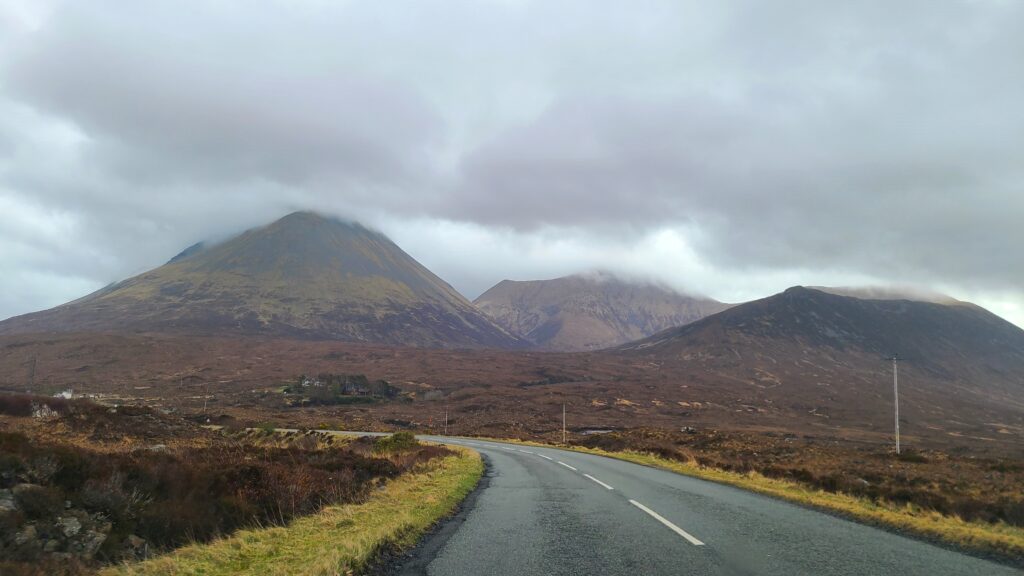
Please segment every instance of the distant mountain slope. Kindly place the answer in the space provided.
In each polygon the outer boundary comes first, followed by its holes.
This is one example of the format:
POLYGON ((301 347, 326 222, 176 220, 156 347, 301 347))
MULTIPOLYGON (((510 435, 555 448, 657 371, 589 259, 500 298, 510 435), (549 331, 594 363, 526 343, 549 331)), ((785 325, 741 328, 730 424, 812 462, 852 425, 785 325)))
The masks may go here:
POLYGON ((841 296, 848 296, 861 299, 874 300, 906 300, 953 305, 967 303, 941 293, 919 289, 886 287, 829 287, 811 286, 807 288, 841 296))
POLYGON ((780 294, 738 306, 683 327, 667 330, 641 341, 622 346, 618 351, 664 365, 670 365, 707 379, 747 386, 751 397, 777 407, 784 404, 813 410, 815 414, 846 422, 870 421, 891 410, 890 365, 884 358, 896 352, 903 358, 901 372, 906 374, 907 417, 941 423, 945 419, 981 422, 998 414, 1024 414, 1024 330, 979 307, 968 303, 944 304, 907 300, 879 300, 839 295, 796 286, 780 294))
POLYGON ((544 349, 566 351, 596 350, 643 338, 664 329, 685 324, 725 309, 728 305, 709 299, 689 297, 655 285, 628 282, 607 274, 570 276, 550 280, 528 281, 503 281, 487 291, 473 302, 506 330, 523 337, 544 349))
POLYGON ((0 334, 57 331, 166 331, 205 334, 231 333, 306 337, 436 347, 516 347, 524 343, 493 323, 451 287, 413 259, 383 235, 360 226, 308 213, 294 213, 266 226, 251 230, 214 247, 196 243, 161 267, 110 286, 66 305, 0 322, 0 334))
POLYGON ((952 359, 969 360, 968 365, 983 364, 993 370, 1007 372, 1024 367, 1024 330, 978 306, 968 303, 944 304, 910 300, 883 300, 831 294, 817 289, 794 287, 774 296, 736 306, 724 312, 676 329, 666 330, 643 341, 625 345, 623 349, 654 350, 667 354, 682 352, 694 345, 723 345, 729 342, 740 343, 774 342, 781 346, 797 344, 805 348, 828 348, 838 351, 858 351, 884 356, 897 353, 919 366, 942 372, 952 359))

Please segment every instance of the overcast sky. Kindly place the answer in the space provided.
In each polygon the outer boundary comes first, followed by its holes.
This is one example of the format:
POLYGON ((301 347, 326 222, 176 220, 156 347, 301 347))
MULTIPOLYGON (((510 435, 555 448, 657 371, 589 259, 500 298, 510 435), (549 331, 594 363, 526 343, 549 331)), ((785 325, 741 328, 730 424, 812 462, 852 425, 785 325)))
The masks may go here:
POLYGON ((193 241, 222 237, 303 208, 359 220, 389 234, 399 245, 471 298, 503 278, 534 279, 604 268, 732 302, 762 297, 794 285, 901 285, 933 289, 976 302, 1024 326, 1024 3, 1016 1, 740 2, 449 1, 139 2, 0 0, 0 318, 50 307, 162 263, 193 241))

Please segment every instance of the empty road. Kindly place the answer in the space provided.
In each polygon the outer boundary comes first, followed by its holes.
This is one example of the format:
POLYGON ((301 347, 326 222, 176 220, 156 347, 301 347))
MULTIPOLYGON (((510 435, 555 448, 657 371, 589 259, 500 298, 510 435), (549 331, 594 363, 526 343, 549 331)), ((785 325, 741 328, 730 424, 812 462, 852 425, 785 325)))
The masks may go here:
POLYGON ((428 538, 416 557, 397 570, 402 575, 427 574, 433 576, 550 575, 815 575, 1021 575, 1022 571, 741 490, 613 459, 550 448, 538 448, 470 439, 426 436, 422 439, 468 446, 484 454, 489 463, 487 483, 466 506, 466 511, 443 531, 428 538))

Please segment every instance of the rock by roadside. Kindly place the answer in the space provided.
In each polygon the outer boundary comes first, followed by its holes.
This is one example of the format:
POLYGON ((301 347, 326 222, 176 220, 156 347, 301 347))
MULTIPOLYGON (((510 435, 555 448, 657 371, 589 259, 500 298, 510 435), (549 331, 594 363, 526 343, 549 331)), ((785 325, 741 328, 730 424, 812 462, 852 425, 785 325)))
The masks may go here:
MULTIPOLYGON (((100 513, 90 513, 80 508, 72 508, 68 502, 56 503, 46 501, 47 494, 44 488, 35 484, 21 483, 10 489, 0 489, 0 538, 0 557, 11 559, 35 559, 58 562, 73 560, 87 563, 94 559, 111 536, 112 524, 100 513)), ((144 539, 130 534, 123 543, 135 557, 144 557, 148 548, 144 539)))

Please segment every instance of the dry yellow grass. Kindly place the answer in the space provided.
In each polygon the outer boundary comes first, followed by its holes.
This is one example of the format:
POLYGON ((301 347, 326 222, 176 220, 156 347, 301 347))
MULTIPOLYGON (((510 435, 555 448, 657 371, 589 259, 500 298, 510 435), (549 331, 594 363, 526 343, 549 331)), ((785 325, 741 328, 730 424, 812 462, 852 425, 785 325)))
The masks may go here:
POLYGON ((107 568, 102 575, 198 575, 209 576, 241 574, 314 576, 358 573, 384 548, 392 546, 403 548, 410 546, 435 522, 448 514, 473 489, 483 472, 483 464, 478 454, 467 449, 455 449, 458 454, 429 462, 422 469, 391 481, 362 504, 331 506, 314 515, 298 519, 285 527, 241 531, 229 537, 207 544, 192 545, 144 562, 107 568))

